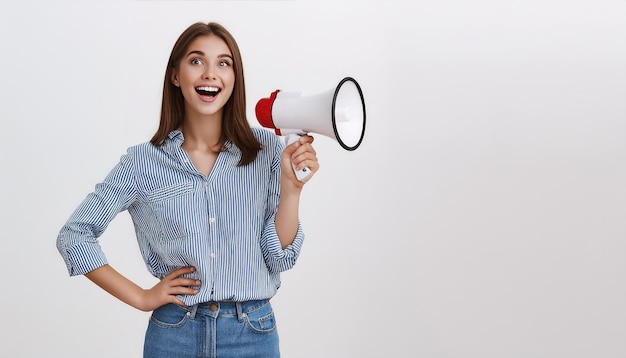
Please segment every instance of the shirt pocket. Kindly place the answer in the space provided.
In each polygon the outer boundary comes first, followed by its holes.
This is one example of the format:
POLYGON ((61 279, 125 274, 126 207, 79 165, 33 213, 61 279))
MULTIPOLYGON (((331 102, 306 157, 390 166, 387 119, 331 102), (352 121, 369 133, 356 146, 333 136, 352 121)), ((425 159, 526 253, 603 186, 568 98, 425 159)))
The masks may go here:
POLYGON ((192 182, 185 182, 154 189, 146 194, 149 202, 154 212, 161 227, 162 237, 169 240, 188 236, 201 230, 198 219, 199 215, 194 208, 196 206, 194 202, 194 186, 192 182))

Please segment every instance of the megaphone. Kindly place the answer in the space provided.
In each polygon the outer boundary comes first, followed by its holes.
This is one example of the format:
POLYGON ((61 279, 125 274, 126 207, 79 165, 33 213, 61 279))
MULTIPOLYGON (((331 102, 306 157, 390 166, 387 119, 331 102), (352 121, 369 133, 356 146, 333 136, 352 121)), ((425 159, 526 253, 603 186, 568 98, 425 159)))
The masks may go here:
MULTIPOLYGON (((286 136, 286 143, 291 144, 301 135, 312 133, 318 133, 336 140, 346 150, 353 151, 359 147, 365 134, 366 114, 364 97, 361 88, 355 79, 351 77, 344 77, 335 88, 317 94, 307 95, 300 92, 287 92, 279 90, 272 92, 269 98, 263 98, 257 102, 255 109, 257 119, 263 127, 273 129, 277 135, 286 136)), ((298 180, 305 182, 310 174, 308 167, 295 172, 298 180)))

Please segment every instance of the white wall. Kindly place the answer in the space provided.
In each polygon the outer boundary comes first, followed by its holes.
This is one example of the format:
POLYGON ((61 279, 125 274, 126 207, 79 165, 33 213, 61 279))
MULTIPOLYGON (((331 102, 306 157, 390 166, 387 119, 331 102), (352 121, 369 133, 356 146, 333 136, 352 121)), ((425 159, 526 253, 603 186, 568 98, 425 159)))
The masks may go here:
MULTIPOLYGON (((194 21, 219 21, 233 32, 243 52, 251 123, 255 101, 276 89, 324 91, 348 74, 359 81, 367 99, 368 129, 363 144, 356 152, 344 152, 337 143, 319 135, 316 142, 322 169, 305 190, 301 218, 308 236, 298 265, 283 276, 283 286, 274 300, 284 357, 488 357, 626 358, 626 0, 326 1, 0 1, 0 6, 0 102, 3 133, 0 143, 2 245, 0 256, 3 332, 0 338, 0 357, 139 357, 148 316, 120 303, 82 277, 69 279, 55 245, 56 233, 80 201, 105 176, 128 146, 148 140, 156 128, 163 72, 173 43, 183 29, 194 21)), ((129 216, 121 213, 101 240, 114 267, 146 287, 155 284, 140 259, 129 216)))

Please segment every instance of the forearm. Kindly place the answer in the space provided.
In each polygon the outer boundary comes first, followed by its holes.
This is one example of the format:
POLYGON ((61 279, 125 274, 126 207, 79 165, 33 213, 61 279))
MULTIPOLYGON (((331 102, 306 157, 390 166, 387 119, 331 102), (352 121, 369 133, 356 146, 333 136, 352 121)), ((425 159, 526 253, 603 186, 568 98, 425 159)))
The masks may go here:
POLYGON ((277 234, 281 243, 282 248, 284 249, 294 241, 298 228, 299 212, 300 190, 285 192, 281 191, 281 194, 277 212, 275 219, 275 225, 277 234))
POLYGON ((97 285, 109 293, 123 302, 135 308, 145 311, 148 310, 142 306, 142 297, 144 293, 143 289, 108 265, 104 265, 84 275, 97 285))
POLYGON ((283 249, 292 244, 298 231, 299 219, 299 205, 301 192, 305 183, 298 181, 294 173, 294 169, 299 170, 307 166, 311 172, 309 176, 314 174, 318 170, 319 166, 315 153, 311 145, 313 141, 313 137, 304 135, 284 149, 282 154, 281 161, 282 170, 280 180, 280 199, 275 220, 275 228, 283 249))

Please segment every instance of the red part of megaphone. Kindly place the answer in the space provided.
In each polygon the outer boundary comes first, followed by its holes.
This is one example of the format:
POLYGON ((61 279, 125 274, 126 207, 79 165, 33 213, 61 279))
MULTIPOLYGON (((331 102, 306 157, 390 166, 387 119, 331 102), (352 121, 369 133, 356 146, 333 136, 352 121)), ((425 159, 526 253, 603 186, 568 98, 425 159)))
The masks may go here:
POLYGON ((280 90, 275 90, 277 91, 272 92, 269 98, 263 98, 257 102, 255 109, 256 116, 258 121, 263 127, 275 129, 276 134, 280 135, 280 130, 275 127, 272 116, 272 108, 277 95, 280 90))

